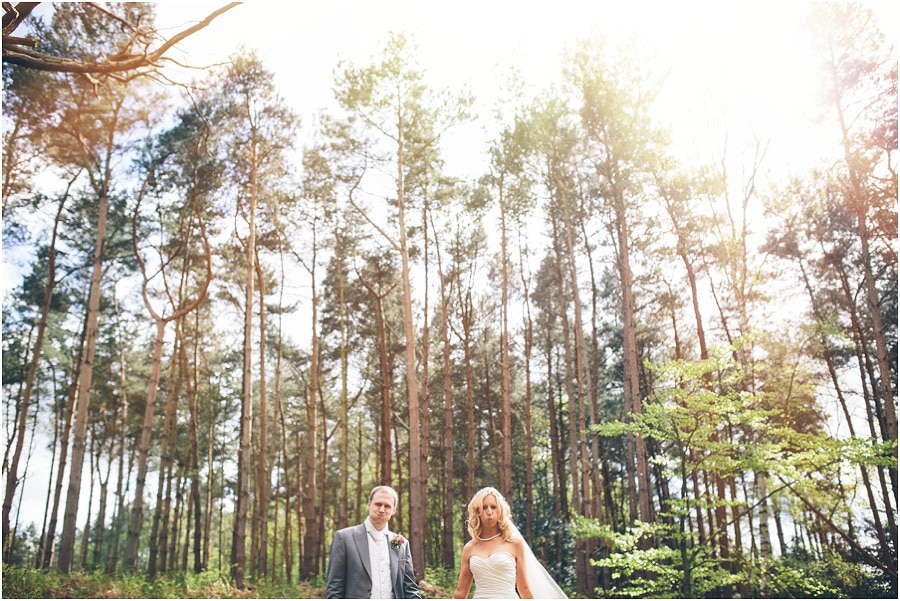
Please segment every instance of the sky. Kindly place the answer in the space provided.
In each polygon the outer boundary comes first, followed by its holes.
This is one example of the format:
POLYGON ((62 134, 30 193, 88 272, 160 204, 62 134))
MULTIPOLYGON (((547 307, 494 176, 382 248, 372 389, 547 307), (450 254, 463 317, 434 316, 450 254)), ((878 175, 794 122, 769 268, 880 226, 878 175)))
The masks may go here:
MULTIPOLYGON (((603 2, 482 0, 478 1, 295 0, 291 2, 254 0, 233 8, 179 46, 186 61, 198 66, 224 61, 240 44, 257 51, 274 74, 277 87, 310 127, 318 110, 332 104, 333 69, 340 58, 364 65, 375 56, 390 31, 412 34, 421 48, 421 63, 436 86, 457 89, 467 85, 478 99, 482 114, 489 115, 509 63, 515 63, 528 81, 543 90, 559 79, 562 52, 582 37, 600 33, 616 39, 636 35, 648 49, 659 49, 660 67, 671 70, 660 104, 660 118, 673 128, 676 142, 690 152, 705 152, 709 119, 727 119, 730 138, 738 141, 756 136, 772 140, 773 163, 804 169, 801 161, 825 146, 821 134, 809 120, 814 71, 806 37, 800 27, 808 2, 793 1, 643 2, 603 2)), ((157 25, 174 29, 205 16, 225 2, 159 2, 157 25)), ((474 126, 465 131, 473 138, 447 156, 449 169, 464 172, 478 168, 482 143, 474 126)), ((897 2, 869 2, 883 21, 887 34, 896 41, 898 16, 897 2)))
MULTIPOLYGON (((436 86, 460 89, 467 85, 479 100, 478 110, 489 117, 509 64, 514 63, 538 91, 558 82, 563 51, 582 37, 602 32, 614 39, 637 34, 649 48, 658 48, 661 64, 671 71, 657 116, 672 127, 676 142, 687 156, 720 151, 718 138, 709 139, 709 123, 724 118, 729 124, 729 142, 739 149, 754 136, 771 140, 768 168, 781 171, 806 170, 833 141, 830 133, 811 119, 813 60, 799 26, 807 3, 784 0, 780 2, 561 2, 478 1, 294 0, 287 2, 250 0, 218 17, 211 25, 182 42, 171 56, 198 68, 223 62, 242 45, 259 53, 286 101, 301 115, 301 131, 312 127, 317 111, 333 105, 332 87, 334 67, 343 58, 362 66, 375 56, 391 31, 412 34, 421 49, 421 63, 436 86)), ((482 158, 487 134, 476 123, 458 133, 446 156, 448 170, 455 175, 476 177, 484 164, 482 158)), ((226 3, 178 0, 158 2, 157 27, 169 37, 226 3)), ((897 40, 898 2, 872 2, 890 39, 897 40)), ((40 522, 44 510, 42 502, 23 503, 21 523, 40 522)), ((37 458, 29 469, 29 490, 41 491, 47 478, 37 458)))

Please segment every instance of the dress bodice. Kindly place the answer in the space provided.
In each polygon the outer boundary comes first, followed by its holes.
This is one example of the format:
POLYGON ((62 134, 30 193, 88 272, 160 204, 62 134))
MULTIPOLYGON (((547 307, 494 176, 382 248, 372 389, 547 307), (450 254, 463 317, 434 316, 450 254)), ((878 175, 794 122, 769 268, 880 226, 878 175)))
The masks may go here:
POLYGON ((487 557, 474 555, 469 558, 469 565, 474 577, 475 591, 473 598, 518 598, 516 591, 516 557, 507 551, 498 551, 487 557))

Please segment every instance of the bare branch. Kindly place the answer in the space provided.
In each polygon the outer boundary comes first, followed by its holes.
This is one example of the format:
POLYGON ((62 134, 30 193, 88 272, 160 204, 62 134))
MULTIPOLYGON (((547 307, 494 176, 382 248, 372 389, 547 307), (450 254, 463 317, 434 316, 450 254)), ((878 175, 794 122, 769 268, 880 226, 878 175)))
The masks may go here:
MULTIPOLYGON (((118 55, 107 60, 98 62, 86 62, 75 59, 51 56, 23 47, 15 42, 9 43, 7 33, 11 33, 24 17, 9 15, 20 15, 23 11, 18 8, 24 4, 38 4, 36 3, 21 3, 14 8, 8 3, 2 4, 7 11, 4 17, 2 61, 42 71, 109 75, 154 66, 163 58, 165 53, 179 42, 206 27, 216 18, 241 3, 232 2, 213 12, 200 22, 174 35, 155 50, 137 54, 118 55), (9 17, 10 27, 7 32, 7 17, 9 17)), ((28 12, 34 7, 30 6, 28 12)))

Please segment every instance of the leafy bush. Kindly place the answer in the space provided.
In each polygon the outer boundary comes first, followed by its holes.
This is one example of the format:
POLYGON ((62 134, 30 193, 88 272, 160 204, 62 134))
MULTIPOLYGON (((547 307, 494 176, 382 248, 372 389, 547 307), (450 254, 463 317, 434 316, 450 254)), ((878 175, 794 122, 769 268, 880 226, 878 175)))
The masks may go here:
POLYGON ((784 598, 856 598, 861 599, 896 598, 896 580, 893 587, 859 564, 849 562, 836 553, 827 553, 822 560, 809 559, 792 554, 780 558, 773 563, 769 573, 772 596, 784 598))
POLYGON ((420 587, 424 597, 429 598, 451 598, 456 586, 458 579, 458 572, 455 570, 447 569, 440 566, 434 567, 427 567, 424 581, 420 587))
POLYGON ((686 535, 677 531, 674 526, 662 523, 649 523, 637 521, 623 533, 616 532, 607 526, 601 526, 595 521, 577 517, 572 530, 579 536, 600 538, 609 545, 609 552, 603 559, 591 560, 592 565, 609 570, 614 584, 610 590, 600 590, 601 596, 669 598, 699 598, 718 589, 725 589, 739 583, 745 576, 741 573, 733 574, 725 568, 721 559, 714 557, 711 549, 704 546, 688 546, 684 552, 676 545, 669 546, 661 541, 687 541, 686 535))

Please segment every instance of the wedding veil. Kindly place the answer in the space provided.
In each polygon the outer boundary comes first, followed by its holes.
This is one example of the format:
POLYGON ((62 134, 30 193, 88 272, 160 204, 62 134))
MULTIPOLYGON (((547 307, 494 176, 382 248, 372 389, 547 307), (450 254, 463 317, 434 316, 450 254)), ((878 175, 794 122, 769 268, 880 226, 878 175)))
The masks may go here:
POLYGON ((513 535, 523 539, 525 548, 525 566, 529 584, 532 593, 535 599, 564 599, 568 598, 564 592, 535 556, 530 546, 521 534, 513 522, 510 519, 509 522, 513 535))

